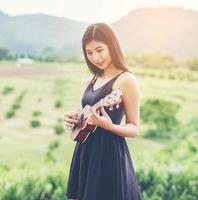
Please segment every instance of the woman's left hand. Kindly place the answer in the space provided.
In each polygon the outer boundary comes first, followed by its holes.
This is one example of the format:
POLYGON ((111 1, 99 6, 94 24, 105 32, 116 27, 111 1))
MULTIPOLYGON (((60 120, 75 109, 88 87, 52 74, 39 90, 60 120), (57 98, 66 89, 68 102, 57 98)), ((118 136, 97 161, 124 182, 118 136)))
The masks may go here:
POLYGON ((95 109, 93 109, 90 105, 90 109, 92 113, 92 115, 88 117, 88 123, 91 124, 99 126, 107 130, 111 130, 111 128, 113 124, 111 119, 105 110, 103 106, 101 108, 102 116, 99 115, 95 109))

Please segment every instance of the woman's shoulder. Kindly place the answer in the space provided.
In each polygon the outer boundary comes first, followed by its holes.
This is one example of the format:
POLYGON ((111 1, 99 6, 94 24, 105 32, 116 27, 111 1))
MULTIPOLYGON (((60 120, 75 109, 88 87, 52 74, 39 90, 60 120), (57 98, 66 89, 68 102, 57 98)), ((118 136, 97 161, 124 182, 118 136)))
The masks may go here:
POLYGON ((125 71, 127 72, 122 73, 118 78, 116 81, 115 86, 116 88, 127 89, 129 87, 139 87, 139 84, 137 79, 133 73, 129 71, 125 71))
POLYGON ((129 84, 133 83, 131 84, 138 84, 138 81, 134 74, 130 71, 126 71, 120 75, 116 81, 119 85, 129 84))

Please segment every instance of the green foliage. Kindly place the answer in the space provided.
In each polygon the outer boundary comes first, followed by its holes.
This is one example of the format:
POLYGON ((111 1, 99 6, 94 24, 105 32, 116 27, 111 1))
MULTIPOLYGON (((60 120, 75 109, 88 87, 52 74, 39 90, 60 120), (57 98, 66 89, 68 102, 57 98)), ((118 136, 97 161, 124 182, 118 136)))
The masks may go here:
POLYGON ((142 67, 147 68, 173 68, 178 67, 176 62, 175 61, 173 57, 167 55, 155 54, 149 53, 145 53, 143 54, 128 54, 126 55, 126 59, 130 66, 142 67))
POLYGON ((177 139, 181 139, 182 140, 187 139, 192 136, 196 135, 198 132, 198 117, 196 116, 192 118, 188 123, 184 124, 180 123, 175 129, 175 133, 177 133, 177 139))
POLYGON ((6 48, 4 48, 0 47, 0 60, 7 59, 9 58, 9 50, 6 48))
POLYGON ((198 63, 197 65, 198 58, 195 58, 187 60, 186 62, 176 61, 173 57, 166 55, 147 53, 143 53, 145 54, 126 54, 126 60, 130 67, 131 65, 131 70, 135 72, 135 74, 142 76, 154 77, 162 79, 167 78, 167 79, 176 80, 184 80, 197 81, 198 79, 197 69, 198 63))
POLYGON ((62 125, 60 124, 58 124, 54 126, 54 128, 55 134, 59 135, 63 133, 64 133, 64 129, 62 125))
POLYGON ((62 123, 63 121, 63 119, 62 118, 58 118, 57 121, 58 123, 62 123))
POLYGON ((32 120, 30 123, 30 124, 32 128, 36 128, 41 126, 41 122, 38 120, 32 120))
POLYGON ((12 109, 15 110, 19 109, 21 107, 20 103, 16 102, 18 103, 14 103, 12 106, 12 109))
POLYGON ((171 137, 170 133, 179 125, 179 121, 176 118, 176 114, 178 111, 180 107, 179 105, 173 102, 167 101, 160 99, 148 99, 141 107, 141 118, 143 122, 152 125, 154 125, 154 129, 152 129, 148 130, 146 136, 149 137, 162 137, 169 138, 171 137))
POLYGON ((168 69, 164 68, 160 69, 155 68, 141 68, 136 66, 131 68, 132 71, 139 76, 148 77, 164 79, 177 80, 186 80, 191 81, 193 82, 198 80, 198 76, 197 72, 186 69, 181 67, 182 68, 172 68, 168 69))
POLYGON ((15 110, 11 110, 6 113, 6 118, 11 118, 15 116, 15 110))
POLYGON ((4 164, 0 164, 0 173, 6 172, 11 170, 11 169, 8 165, 4 164))
MULTIPOLYGON (((29 169, 24 169, 23 172, 28 171, 25 175, 21 175, 18 171, 13 177, 13 175, 0 180, 0 199, 3 200, 36 200, 34 199, 43 200, 49 199, 54 200, 59 200, 66 199, 64 195, 65 195, 67 182, 66 177, 65 168, 61 169, 54 164, 49 169, 40 171, 42 170, 35 169, 34 171, 29 169)), ((143 167, 136 169, 137 178, 140 188, 142 194, 143 200, 198 200, 198 175, 197 171, 185 170, 172 170, 164 169, 163 173, 153 168, 143 167)), ((9 172, 4 175, 9 174, 11 172, 9 172)))
POLYGON ((6 114, 6 118, 10 118, 14 116, 16 114, 16 110, 20 108, 21 106, 22 99, 23 99, 26 92, 27 91, 23 91, 20 95, 16 97, 13 104, 11 108, 6 114))
POLYGON ((84 57, 83 57, 79 55, 75 55, 71 56, 68 56, 65 60, 66 62, 79 63, 83 63, 84 61, 84 57))
POLYGON ((51 142, 49 145, 49 150, 53 150, 59 147, 59 141, 56 140, 56 141, 51 142))
POLYGON ((61 56, 60 55, 55 49, 51 47, 49 47, 45 48, 41 53, 40 58, 41 61, 50 62, 60 61, 61 60, 61 56))
POLYGON ((58 118, 57 121, 56 125, 53 127, 54 129, 55 134, 59 135, 63 134, 65 130, 63 126, 63 119, 62 118, 58 118))
POLYGON ((194 131, 194 132, 198 132, 198 116, 194 116, 196 117, 193 117, 187 125, 188 127, 191 126, 193 127, 194 131))
POLYGON ((56 107, 54 108, 59 108, 63 106, 63 104, 61 100, 58 100, 56 101, 54 106, 56 107))
POLYGON ((3 95, 6 95, 13 92, 14 90, 14 88, 12 87, 7 86, 5 87, 4 88, 2 92, 3 95))
POLYGON ((24 96, 26 93, 26 91, 22 91, 20 95, 15 99, 16 101, 16 102, 20 103, 24 97, 24 96))
POLYGON ((137 175, 140 186, 142 191, 142 195, 144 200, 194 200, 198 199, 198 176, 197 172, 181 171, 164 171, 164 173, 160 173, 152 169, 146 169, 142 168, 141 170, 137 171, 137 175))
POLYGON ((36 117, 41 115, 43 113, 39 111, 34 111, 32 114, 32 116, 36 117))
POLYGON ((46 161, 50 162, 51 161, 55 162, 56 160, 53 154, 55 150, 59 147, 60 143, 59 145, 59 141, 55 140, 56 141, 53 141, 49 144, 47 153, 46 154, 46 161))
MULTIPOLYGON (((64 177, 64 175, 62 171, 54 172, 52 168, 51 171, 42 173, 37 170, 34 172, 36 173, 30 172, 20 178, 16 179, 14 178, 10 180, 5 179, 1 184, 0 187, 0 199, 3 200, 48 200, 46 199, 54 200, 58 200, 65 199, 64 195, 66 182, 63 177, 64 177)), ((18 177, 17 173, 15 177, 18 177)))
MULTIPOLYGON (((27 87, 28 91, 27 100, 32 99, 37 100, 29 104, 25 104, 21 109, 23 116, 29 116, 29 111, 33 111, 37 112, 41 108, 44 113, 49 116, 49 120, 44 120, 47 124, 40 132, 45 134, 33 135, 28 134, 26 138, 24 134, 29 132, 30 127, 15 126, 11 127, 3 128, 0 134, 1 147, 2 149, 1 163, 6 163, 6 165, 0 167, 0 199, 8 200, 45 198, 45 200, 50 199, 63 199, 66 184, 66 180, 61 183, 66 175, 68 165, 64 166, 64 173, 57 172, 53 173, 51 168, 47 174, 47 167, 41 161, 47 160, 55 166, 59 164, 58 158, 65 160, 68 164, 71 157, 73 144, 68 138, 62 135, 49 134, 45 135, 46 130, 45 127, 51 126, 51 122, 58 116, 62 116, 62 109, 54 109, 53 99, 58 99, 63 100, 65 109, 76 108, 79 104, 79 95, 82 90, 81 85, 89 74, 80 72, 75 69, 81 70, 83 66, 79 65, 72 69, 70 64, 62 67, 69 77, 49 76, 25 78, 18 77, 1 79, 1 86, 5 85, 10 81, 17 92, 27 87), (40 175, 37 169, 33 169, 35 176, 28 167, 26 171, 22 168, 21 173, 11 173, 14 167, 21 166, 24 161, 24 165, 32 165, 33 161, 38 162, 41 168, 46 167, 40 175), (59 138, 62 143, 59 149, 55 143, 50 145, 46 149, 46 142, 59 138), (13 145, 9 149, 7 137, 13 145), (24 133, 23 141, 21 138, 23 131, 24 133), (18 158, 14 164, 12 160, 18 158), (31 184, 35 184, 35 188, 32 188, 31 184), (80 77, 77 81, 76 82, 76 77, 80 77), (50 181, 46 178, 50 176, 50 181), (53 185, 51 178, 55 182, 53 185), (43 99, 43 103, 39 103, 43 99), (38 110, 33 110, 38 107, 38 110)), ((187 81, 172 81, 140 77, 145 100, 152 95, 161 98, 166 97, 176 102, 181 102, 182 109, 177 118, 183 120, 187 124, 179 124, 172 130, 164 132, 157 129, 157 124, 162 125, 161 123, 148 121, 143 123, 144 131, 148 129, 147 134, 153 132, 154 135, 151 140, 139 137, 134 144, 129 140, 130 150, 134 151, 134 158, 136 165, 139 161, 143 171, 139 170, 137 164, 138 179, 143 190, 144 199, 148 200, 167 200, 171 199, 176 200, 185 199, 197 199, 197 194, 194 188, 197 188, 197 183, 191 178, 194 177, 197 181, 196 168, 198 161, 197 137, 189 138, 192 134, 197 134, 198 130, 198 121, 194 107, 197 100, 196 93, 195 83, 187 81), (168 165, 172 170, 174 166, 183 166, 190 166, 188 171, 183 172, 170 172, 171 176, 168 175, 167 169, 159 171, 161 164, 168 165), (176 138, 168 138, 163 144, 159 142, 153 141, 153 137, 166 137, 166 135, 173 135, 175 132, 176 138), (149 165, 155 165, 156 169, 151 169, 149 165), (181 182, 177 176, 185 177, 181 182), (171 190, 168 195, 166 190, 171 190), (171 86, 174 89, 168 90, 171 86), (188 172, 193 174, 188 176, 188 172), (187 185, 191 183, 191 188, 187 185), (184 193, 179 192, 183 189, 184 193), (167 88, 167 93, 164 92, 167 88)), ((145 73, 145 76, 152 77, 156 77, 182 79, 189 80, 192 74, 195 75, 195 72, 185 71, 180 74, 180 71, 171 71, 168 67, 166 72, 153 67, 150 71, 143 68, 138 68, 138 72, 145 73), (189 77, 187 73, 191 73, 189 77)), ((12 96, 5 96, 1 95, 1 112, 4 114, 6 106, 21 105, 21 97, 12 102, 12 96)), ((60 118, 52 126, 56 124, 61 126, 64 118, 60 118)), ((157 110, 161 112, 162 108, 159 109, 155 104, 151 104, 153 110, 157 110)), ((1 122, 9 125, 15 121, 8 122, 4 118, 1 122)), ((32 119, 40 119, 37 114, 33 114, 32 119)), ((19 125, 26 124, 19 120, 19 125)), ((39 67, 49 66, 49 63, 39 67)), ((172 109, 169 111, 172 116, 172 109)), ((173 114, 176 119, 176 112, 173 114)), ((141 114, 143 114, 144 110, 141 110, 141 114)))
POLYGON ((160 159, 163 163, 163 161, 168 161, 168 163, 173 163, 185 166, 185 167, 190 166, 190 168, 193 168, 194 165, 196 169, 197 168, 198 158, 198 148, 197 144, 198 138, 197 132, 193 134, 192 133, 188 133, 188 135, 186 135, 184 139, 172 141, 172 143, 167 146, 160 152, 159 153, 160 159), (187 164, 188 162, 188 166, 187 164))

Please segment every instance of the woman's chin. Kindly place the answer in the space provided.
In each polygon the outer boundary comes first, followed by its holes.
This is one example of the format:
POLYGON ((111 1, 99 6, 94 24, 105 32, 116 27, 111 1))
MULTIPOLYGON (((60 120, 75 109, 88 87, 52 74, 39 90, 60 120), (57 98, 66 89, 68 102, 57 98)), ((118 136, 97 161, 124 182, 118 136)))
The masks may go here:
POLYGON ((102 70, 104 70, 108 67, 106 65, 102 65, 102 66, 97 65, 98 68, 102 70))

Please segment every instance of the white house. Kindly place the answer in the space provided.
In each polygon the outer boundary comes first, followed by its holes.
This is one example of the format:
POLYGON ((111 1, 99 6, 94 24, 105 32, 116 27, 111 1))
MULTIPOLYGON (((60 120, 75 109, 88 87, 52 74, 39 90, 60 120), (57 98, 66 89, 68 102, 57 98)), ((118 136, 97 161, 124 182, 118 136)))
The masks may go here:
POLYGON ((27 57, 25 58, 18 58, 16 62, 16 66, 18 67, 25 66, 31 66, 33 64, 33 60, 27 57))

